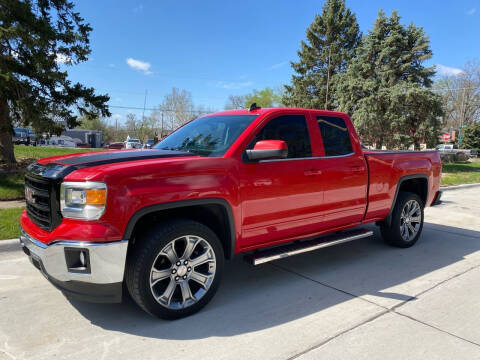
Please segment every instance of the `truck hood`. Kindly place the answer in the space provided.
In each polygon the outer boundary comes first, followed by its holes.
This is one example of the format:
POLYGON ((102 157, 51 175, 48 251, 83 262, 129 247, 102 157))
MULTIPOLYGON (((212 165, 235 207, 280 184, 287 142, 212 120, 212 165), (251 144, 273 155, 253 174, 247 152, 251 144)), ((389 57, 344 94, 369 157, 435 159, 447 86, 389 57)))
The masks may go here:
POLYGON ((181 157, 191 157, 196 155, 188 152, 152 149, 147 149, 143 150, 132 150, 104 151, 92 153, 85 153, 63 156, 47 158, 41 160, 28 166, 27 170, 32 174, 53 179, 61 179, 71 172, 76 170, 100 165, 104 165, 122 162, 141 160, 181 157))

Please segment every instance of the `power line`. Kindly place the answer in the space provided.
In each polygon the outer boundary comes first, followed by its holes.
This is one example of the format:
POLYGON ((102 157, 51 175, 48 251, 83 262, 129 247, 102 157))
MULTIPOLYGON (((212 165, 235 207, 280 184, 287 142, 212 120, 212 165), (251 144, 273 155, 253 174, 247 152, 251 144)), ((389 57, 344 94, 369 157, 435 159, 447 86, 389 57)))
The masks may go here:
MULTIPOLYGON (((126 109, 137 110, 147 110, 151 111, 168 112, 175 112, 179 111, 174 109, 154 108, 138 107, 126 106, 112 105, 108 105, 109 107, 114 108, 126 109)), ((194 113, 195 114, 202 113, 205 111, 193 110, 182 110, 178 112, 194 113)))

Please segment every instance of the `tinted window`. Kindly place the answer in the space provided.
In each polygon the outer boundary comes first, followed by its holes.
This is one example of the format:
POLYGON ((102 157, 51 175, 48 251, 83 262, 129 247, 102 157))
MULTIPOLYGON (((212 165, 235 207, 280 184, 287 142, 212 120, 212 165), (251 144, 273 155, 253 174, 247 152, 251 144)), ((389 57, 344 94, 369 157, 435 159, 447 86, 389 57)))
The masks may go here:
POLYGON ((353 152, 351 143, 349 133, 344 120, 340 118, 335 117, 317 116, 317 122, 320 129, 326 156, 336 156, 349 154, 353 152))
POLYGON ((158 143, 154 148, 159 149, 188 151, 203 156, 222 156, 233 143, 247 127, 258 115, 221 115, 219 116, 208 116, 195 119, 177 130, 163 140, 158 143))
POLYGON ((275 118, 268 122, 256 136, 248 148, 253 148, 253 147, 257 141, 266 140, 281 140, 285 141, 288 147, 288 158, 297 158, 310 157, 312 156, 310 140, 305 117, 301 115, 288 115, 275 118))

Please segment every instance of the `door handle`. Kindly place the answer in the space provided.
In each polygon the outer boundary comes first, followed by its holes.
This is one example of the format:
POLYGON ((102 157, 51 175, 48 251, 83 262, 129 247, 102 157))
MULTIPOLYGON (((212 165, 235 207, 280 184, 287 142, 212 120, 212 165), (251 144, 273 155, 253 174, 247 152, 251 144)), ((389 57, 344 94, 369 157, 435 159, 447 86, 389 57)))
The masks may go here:
POLYGON ((321 175, 322 173, 322 171, 318 169, 309 169, 304 171, 304 175, 308 176, 312 176, 321 175))
POLYGON ((362 172, 366 169, 365 168, 364 166, 355 166, 351 167, 351 170, 354 172, 362 172))

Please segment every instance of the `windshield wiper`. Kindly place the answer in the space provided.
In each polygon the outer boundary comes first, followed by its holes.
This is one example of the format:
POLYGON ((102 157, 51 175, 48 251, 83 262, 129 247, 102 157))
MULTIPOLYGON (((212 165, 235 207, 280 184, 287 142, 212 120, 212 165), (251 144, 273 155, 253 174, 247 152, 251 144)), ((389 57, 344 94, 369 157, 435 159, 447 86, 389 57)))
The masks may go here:
POLYGON ((198 153, 192 150, 183 148, 181 147, 165 147, 161 149, 163 150, 178 151, 183 151, 195 154, 199 155, 198 154, 198 153))

